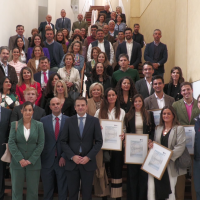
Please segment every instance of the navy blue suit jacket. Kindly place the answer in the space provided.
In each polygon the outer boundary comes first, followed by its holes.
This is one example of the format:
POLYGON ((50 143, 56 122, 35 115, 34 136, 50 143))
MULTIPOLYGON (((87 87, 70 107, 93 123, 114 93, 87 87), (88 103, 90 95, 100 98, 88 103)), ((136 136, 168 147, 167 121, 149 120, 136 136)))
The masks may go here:
MULTIPOLYGON (((165 72, 164 67, 164 65, 167 61, 168 57, 167 46, 164 44, 160 42, 159 46, 158 44, 159 50, 159 61, 156 63, 158 63, 161 65, 157 68, 159 69, 155 69, 153 70, 157 73, 163 73, 165 72)), ((147 44, 144 52, 144 59, 145 61, 149 61, 153 63, 155 63, 154 59, 153 61, 154 55, 154 42, 147 44)))
POLYGON ((57 154, 58 158, 62 157, 66 159, 65 155, 62 150, 61 147, 60 139, 61 137, 61 133, 63 129, 65 122, 68 117, 69 116, 62 115, 62 119, 61 122, 59 135, 57 141, 56 141, 55 137, 55 133, 53 128, 52 115, 53 114, 51 114, 44 117, 40 120, 43 124, 45 136, 45 143, 43 151, 41 155, 41 158, 42 168, 49 168, 53 165, 55 158, 55 153, 57 149, 57 154))
MULTIPOLYGON (((134 41, 133 40, 133 45, 131 58, 130 61, 130 65, 133 65, 135 69, 137 69, 139 64, 141 60, 141 48, 140 44, 134 41)), ((118 45, 116 53, 116 59, 118 63, 119 60, 119 55, 123 53, 127 54, 126 41, 123 41, 122 43, 118 45)))
MULTIPOLYGON (((40 83, 41 86, 41 72, 42 71, 38 72, 35 74, 34 75, 34 80, 39 83, 40 83)), ((53 74, 56 72, 48 71, 48 77, 51 77, 49 76, 53 74)))
MULTIPOLYGON (((45 33, 45 27, 47 24, 46 20, 45 22, 41 22, 39 28, 38 27, 39 34, 41 31, 42 38, 44 42, 46 40, 45 33)), ((54 24, 51 23, 52 28, 55 33, 55 29, 54 24)))
MULTIPOLYGON (((71 28, 71 20, 70 19, 65 17, 64 26, 63 28, 67 29, 69 32, 70 34, 71 28)), ((55 27, 57 31, 61 30, 62 28, 62 26, 63 18, 58 18, 56 21, 55 27)))
POLYGON ((87 164, 83 165, 84 169, 87 171, 94 171, 96 168, 96 156, 97 154, 100 150, 103 142, 102 137, 101 128, 99 123, 99 119, 91 116, 87 114, 87 115, 82 136, 82 138, 79 131, 77 115, 75 115, 67 119, 64 126, 61 136, 61 145, 62 149, 67 157, 66 162, 65 169, 71 171, 76 167, 76 163, 71 159, 74 155, 79 155, 79 151, 81 145, 82 148, 82 157, 86 156, 91 159, 90 160, 87 164))

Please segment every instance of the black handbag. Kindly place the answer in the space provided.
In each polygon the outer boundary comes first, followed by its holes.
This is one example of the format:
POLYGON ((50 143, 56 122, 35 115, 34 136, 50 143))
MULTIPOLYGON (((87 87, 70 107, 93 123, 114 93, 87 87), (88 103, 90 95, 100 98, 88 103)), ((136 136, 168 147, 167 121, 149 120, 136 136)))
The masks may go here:
POLYGON ((78 99, 76 98, 79 97, 80 93, 79 93, 77 88, 76 88, 74 85, 72 89, 71 87, 71 89, 68 93, 69 96, 74 100, 78 99))

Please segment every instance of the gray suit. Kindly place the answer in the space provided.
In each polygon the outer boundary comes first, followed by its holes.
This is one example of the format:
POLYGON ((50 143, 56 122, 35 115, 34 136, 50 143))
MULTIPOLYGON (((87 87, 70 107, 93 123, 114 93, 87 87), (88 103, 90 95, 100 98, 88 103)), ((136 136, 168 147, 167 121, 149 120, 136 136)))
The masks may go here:
MULTIPOLYGON (((184 149, 185 149, 186 141, 185 131, 183 126, 179 126, 175 125, 176 126, 172 127, 168 140, 168 148, 174 151, 171 158, 169 164, 168 164, 171 170, 171 173, 173 177, 176 177, 181 175, 186 174, 186 169, 179 169, 179 174, 177 171, 175 167, 175 160, 180 157, 183 153, 184 149)), ((157 126, 155 132, 154 137, 154 141, 160 144, 162 132, 163 130, 163 126, 157 126)))
MULTIPOLYGON (((145 107, 147 110, 158 109, 159 109, 159 108, 156 97, 155 98, 155 93, 145 99, 144 102, 145 103, 145 107)), ((165 94, 164 93, 165 106, 167 106, 172 105, 175 100, 174 99, 174 98, 165 94)))
POLYGON ((62 28, 63 20, 63 18, 58 18, 56 21, 55 27, 57 31, 63 28, 67 29, 69 32, 70 34, 71 28, 71 20, 70 19, 65 17, 64 20, 64 24, 62 28))
POLYGON ((154 89, 152 87, 151 90, 150 95, 149 93, 147 85, 145 78, 141 79, 140 80, 136 82, 135 86, 138 93, 142 95, 144 99, 148 97, 154 93, 154 89))

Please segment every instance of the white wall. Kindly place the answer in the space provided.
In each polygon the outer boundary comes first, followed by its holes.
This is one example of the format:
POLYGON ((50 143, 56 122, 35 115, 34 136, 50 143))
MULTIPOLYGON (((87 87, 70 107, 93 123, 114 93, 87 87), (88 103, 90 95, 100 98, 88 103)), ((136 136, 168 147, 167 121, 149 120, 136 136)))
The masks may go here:
POLYGON ((1 14, 0 21, 1 27, 5 27, 0 31, 0 46, 6 46, 8 45, 8 41, 10 36, 16 35, 16 25, 22 24, 25 28, 25 32, 24 34, 27 39, 30 35, 31 37, 31 32, 32 28, 38 28, 38 1, 36 0, 32 0, 31 3, 27 0, 0 0, 0 16, 1 14))

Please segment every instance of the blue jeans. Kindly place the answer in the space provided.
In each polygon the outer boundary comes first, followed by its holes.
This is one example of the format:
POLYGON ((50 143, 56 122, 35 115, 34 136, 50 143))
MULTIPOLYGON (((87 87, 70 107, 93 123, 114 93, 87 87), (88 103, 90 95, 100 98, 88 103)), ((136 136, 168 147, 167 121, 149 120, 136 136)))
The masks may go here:
POLYGON ((195 189, 196 195, 196 199, 199 200, 200 200, 200 161, 198 161, 194 160, 193 170, 194 182, 195 189))

